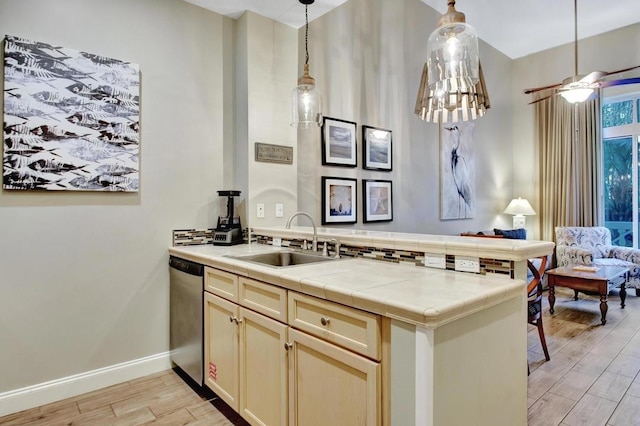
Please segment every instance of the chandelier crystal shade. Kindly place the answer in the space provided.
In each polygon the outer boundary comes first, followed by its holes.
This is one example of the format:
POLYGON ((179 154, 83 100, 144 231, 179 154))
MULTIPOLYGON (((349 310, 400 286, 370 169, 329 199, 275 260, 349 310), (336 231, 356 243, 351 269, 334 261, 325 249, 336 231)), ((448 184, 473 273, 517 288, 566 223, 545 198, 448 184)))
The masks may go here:
POLYGON ((315 79, 309 75, 308 32, 308 13, 307 8, 309 4, 313 4, 314 0, 299 0, 305 7, 305 62, 303 75, 298 80, 298 85, 293 89, 292 96, 292 122, 290 126, 305 129, 321 126, 322 121, 321 100, 321 95, 315 84, 315 79))

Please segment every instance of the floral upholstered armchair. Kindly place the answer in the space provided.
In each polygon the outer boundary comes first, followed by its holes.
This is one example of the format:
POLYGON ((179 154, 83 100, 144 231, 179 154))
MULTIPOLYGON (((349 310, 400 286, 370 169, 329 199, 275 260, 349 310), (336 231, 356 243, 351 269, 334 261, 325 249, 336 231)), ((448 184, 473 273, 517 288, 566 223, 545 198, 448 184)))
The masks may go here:
POLYGON ((636 295, 640 297, 640 250, 627 247, 613 246, 610 231, 604 227, 555 227, 556 239, 556 254, 558 266, 577 265, 610 266, 624 266, 629 268, 629 279, 626 284, 626 288, 635 288, 636 295))

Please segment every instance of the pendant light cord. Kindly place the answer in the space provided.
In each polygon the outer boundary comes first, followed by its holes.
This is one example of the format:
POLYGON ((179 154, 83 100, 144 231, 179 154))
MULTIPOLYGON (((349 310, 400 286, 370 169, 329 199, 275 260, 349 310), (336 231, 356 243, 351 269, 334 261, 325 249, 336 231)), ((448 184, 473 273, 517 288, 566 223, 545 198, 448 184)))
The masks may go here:
POLYGON ((306 53, 305 65, 308 65, 309 60, 308 45, 308 5, 305 4, 305 55, 306 53))

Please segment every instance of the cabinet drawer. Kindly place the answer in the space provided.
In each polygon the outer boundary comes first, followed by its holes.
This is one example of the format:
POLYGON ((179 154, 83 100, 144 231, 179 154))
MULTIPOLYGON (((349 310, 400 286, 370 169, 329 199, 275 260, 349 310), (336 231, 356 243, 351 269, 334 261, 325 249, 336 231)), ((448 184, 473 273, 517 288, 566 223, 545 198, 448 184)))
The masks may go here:
POLYGON ((239 299, 238 290, 238 278, 236 275, 205 266, 205 282, 204 280, 205 291, 215 294, 226 299, 237 303, 239 299))
POLYGON ((335 303, 293 292, 288 292, 288 312, 289 322, 291 326, 376 360, 381 360, 381 320, 379 316, 335 303))
POLYGON ((286 324, 287 320, 287 291, 283 288, 260 282, 248 278, 240 277, 239 282, 240 291, 239 302, 241 305, 286 324))

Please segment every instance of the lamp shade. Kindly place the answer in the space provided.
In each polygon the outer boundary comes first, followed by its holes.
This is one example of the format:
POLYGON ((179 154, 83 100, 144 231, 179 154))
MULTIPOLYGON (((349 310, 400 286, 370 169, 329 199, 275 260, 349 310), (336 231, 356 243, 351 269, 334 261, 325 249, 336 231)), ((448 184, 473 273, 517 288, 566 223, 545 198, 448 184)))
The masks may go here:
POLYGON ((513 199, 504 211, 504 214, 519 215, 537 215, 528 201, 519 197, 518 199, 513 199))

